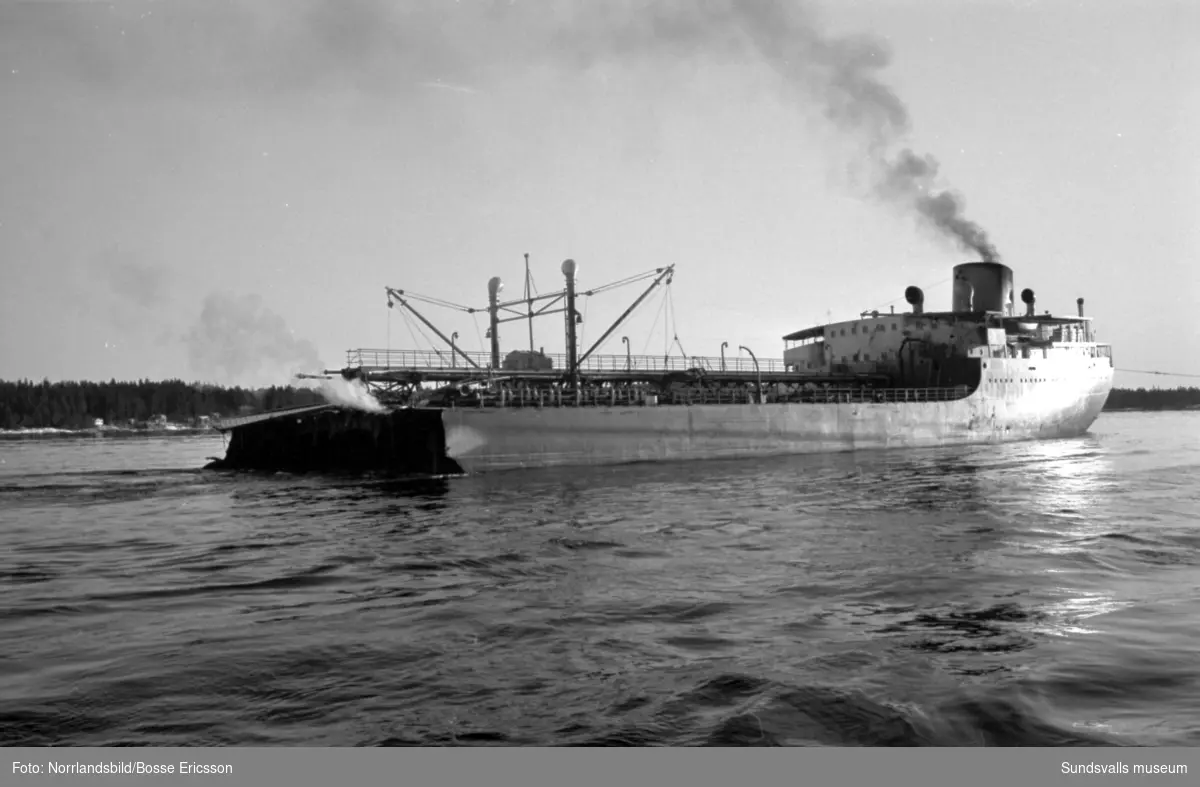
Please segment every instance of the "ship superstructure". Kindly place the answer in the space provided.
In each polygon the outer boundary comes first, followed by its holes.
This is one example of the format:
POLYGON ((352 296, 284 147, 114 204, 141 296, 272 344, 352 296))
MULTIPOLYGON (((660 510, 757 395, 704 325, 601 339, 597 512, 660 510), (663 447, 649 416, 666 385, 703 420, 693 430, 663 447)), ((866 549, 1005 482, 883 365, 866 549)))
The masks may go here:
MULTIPOLYGON (((1110 358, 1110 346, 1095 342, 1090 317, 1083 315, 1083 298, 1077 300, 1078 315, 1069 317, 1036 314, 1034 291, 1023 290, 1024 313, 1018 315, 1014 308, 1011 269, 997 262, 978 262, 956 266, 954 273, 954 301, 950 312, 925 312, 923 291, 910 286, 905 294, 912 311, 901 314, 862 313, 859 319, 804 329, 783 337, 786 347, 783 360, 787 369, 803 374, 855 373, 887 376, 892 386, 922 387, 979 383, 988 365, 971 359, 1043 360, 1053 364, 1080 358, 1110 358)), ((1029 374, 1038 380, 1045 375, 1029 374)))

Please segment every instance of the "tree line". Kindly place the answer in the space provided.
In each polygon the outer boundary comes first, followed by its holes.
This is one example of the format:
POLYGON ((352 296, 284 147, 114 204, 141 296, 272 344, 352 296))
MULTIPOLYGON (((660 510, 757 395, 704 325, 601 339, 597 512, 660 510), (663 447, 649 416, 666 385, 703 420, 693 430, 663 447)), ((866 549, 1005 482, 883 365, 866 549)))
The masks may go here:
MULTIPOLYGON (((318 404, 325 400, 313 389, 282 386, 255 389, 191 383, 173 379, 164 381, 98 382, 0 381, 0 429, 43 428, 77 429, 93 427, 98 418, 108 425, 143 425, 156 417, 176 424, 197 424, 202 417, 228 417, 284 407, 318 404)), ((1200 387, 1179 387, 1172 389, 1113 389, 1104 409, 1176 410, 1200 407, 1200 387)))
POLYGON ((1144 388, 1130 389, 1114 388, 1111 392, 1104 409, 1109 410, 1131 409, 1146 410, 1176 410, 1200 408, 1200 387, 1180 387, 1171 389, 1155 388, 1144 388))
POLYGON ((77 429, 94 427, 97 418, 112 426, 141 426, 157 418, 176 424, 195 425, 204 417, 228 417, 281 407, 323 403, 320 394, 311 389, 282 386, 254 389, 191 383, 173 379, 157 382, 148 380, 96 382, 0 381, 0 429, 43 428, 77 429))

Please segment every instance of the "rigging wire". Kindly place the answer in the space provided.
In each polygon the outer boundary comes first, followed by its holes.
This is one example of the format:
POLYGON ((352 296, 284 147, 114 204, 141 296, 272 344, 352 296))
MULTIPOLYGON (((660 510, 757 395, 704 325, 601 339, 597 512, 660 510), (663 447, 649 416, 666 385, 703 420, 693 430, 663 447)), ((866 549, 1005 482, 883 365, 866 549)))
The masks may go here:
MULTIPOLYGON (((892 305, 906 298, 902 295, 871 309, 867 309, 866 311, 870 311, 892 305)), ((940 281, 935 284, 922 286, 921 290, 931 290, 944 284, 951 281, 953 277, 951 276, 940 281)))
POLYGON ((602 293, 615 288, 657 276, 661 271, 656 270, 632 276, 594 288, 579 294, 589 296, 602 293))
MULTIPOLYGON (((439 349, 437 345, 425 332, 420 325, 413 322, 411 318, 405 315, 406 320, 409 323, 410 335, 413 328, 421 335, 425 342, 440 359, 444 360, 443 351, 439 349)), ((420 345, 413 335, 414 344, 420 345)))
MULTIPOLYGON (((487 307, 480 308, 470 307, 443 299, 398 289, 388 288, 404 298, 429 304, 473 314, 487 311, 487 307)), ((620 280, 601 285, 601 286, 577 293, 580 296, 590 296, 598 294, 623 286, 659 275, 662 271, 658 269, 630 276, 620 280)), ((536 291, 536 285, 530 272, 531 295, 537 295, 541 297, 536 291)), ((516 311, 509 306, 501 309, 527 317, 526 313, 516 311)), ((565 290, 560 293, 559 297, 565 294, 565 290)))
POLYGON ((419 343, 413 330, 411 319, 404 311, 401 311, 401 316, 408 331, 414 347, 419 347, 419 343))
POLYGON ((666 301, 664 295, 656 295, 660 300, 659 307, 655 314, 655 318, 646 334, 646 340, 641 355, 647 355, 650 341, 654 338, 654 332, 659 320, 662 316, 666 301))
POLYGON ((670 297, 670 291, 668 288, 664 294, 664 300, 666 307, 664 311, 663 334, 664 348, 663 355, 665 364, 670 355, 671 344, 670 341, 670 324, 674 323, 673 310, 674 305, 670 297))
POLYGON ((1200 378, 1200 374, 1175 373, 1159 371, 1136 370, 1116 368, 1115 371, 1134 374, 1141 374, 1156 375, 1187 378, 1200 378))
POLYGON ((663 352, 664 362, 669 358, 671 346, 669 337, 670 335, 670 326, 673 322, 673 304, 670 295, 670 291, 668 288, 664 294, 664 300, 666 307, 664 311, 664 331, 663 336, 664 348, 663 352))
POLYGON ((473 321, 481 353, 487 351, 482 333, 479 326, 479 319, 477 313, 472 313, 473 321))
POLYGON ((673 339, 674 343, 680 350, 682 356, 686 359, 687 354, 678 336, 675 307, 673 301, 673 291, 670 283, 666 284, 666 295, 671 304, 671 330, 673 334, 673 339))
POLYGON ((408 291, 396 290, 396 292, 402 294, 404 298, 412 300, 470 313, 479 310, 459 304, 458 304, 434 297, 422 295, 408 291))
MULTIPOLYGON (((486 352, 487 346, 479 324, 479 314, 487 311, 487 308, 473 308, 438 298, 388 287, 387 290, 398 298, 402 296, 406 299, 464 312, 471 315, 480 347, 486 352)), ((620 279, 583 292, 578 292, 577 296, 593 296, 620 287, 657 276, 664 271, 660 268, 620 279)), ((442 357, 443 353, 419 325, 412 321, 411 316, 402 311, 402 316, 414 344, 418 344, 414 330, 421 335, 438 356, 442 357)), ((544 295, 539 294, 531 271, 529 274, 530 297, 551 298, 555 293, 544 295)), ((666 303, 665 299, 660 303, 659 312, 647 338, 647 345, 652 338, 654 329, 666 303)), ((519 312, 509 306, 500 309, 521 317, 528 317, 528 312, 519 312)), ((388 351, 390 356, 391 349, 390 330, 390 319, 391 315, 389 310, 388 337, 388 351)), ((557 294, 556 301, 564 298, 566 293, 565 289, 557 294)), ((588 301, 584 300, 584 318, 588 311, 588 301)), ((586 327, 580 330, 580 341, 583 337, 586 327)), ((664 333, 668 329, 664 322, 664 333)), ((534 317, 541 316, 536 311, 534 317)), ((553 302, 542 308, 548 308, 553 302)), ((668 340, 664 335, 664 344, 668 340)))
MULTIPOLYGON (((661 316, 661 311, 666 302, 665 299, 669 294, 669 283, 663 286, 667 292, 664 294, 656 294, 655 297, 663 298, 659 308, 660 312, 651 326, 648 336, 647 341, 642 353, 644 355, 648 346, 649 342, 653 337, 654 328, 657 324, 658 316, 661 316)), ((643 301, 632 309, 627 316, 625 314, 626 319, 641 311, 647 302, 643 301)), ((587 326, 587 319, 588 301, 584 301, 584 325, 587 326)), ((615 337, 611 334, 603 343, 594 348, 597 350, 603 347, 615 337)), ((577 293, 580 295, 589 295, 596 294, 599 290, 577 293)), ((580 343, 584 345, 582 330, 579 336, 580 343)), ((635 278, 648 278, 650 275, 644 274, 635 278)), ((666 325, 664 322, 664 331, 667 331, 666 325)), ((667 340, 664 336, 664 342, 667 340)), ((657 272, 653 274, 657 276, 657 272)))

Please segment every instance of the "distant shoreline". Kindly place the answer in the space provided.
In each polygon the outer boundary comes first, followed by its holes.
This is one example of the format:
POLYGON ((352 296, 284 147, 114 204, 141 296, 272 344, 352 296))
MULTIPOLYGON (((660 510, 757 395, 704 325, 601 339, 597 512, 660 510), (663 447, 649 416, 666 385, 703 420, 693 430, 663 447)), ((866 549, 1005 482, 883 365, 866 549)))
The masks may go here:
POLYGON ((256 389, 188 383, 181 380, 152 381, 64 382, 0 381, 0 436, 33 430, 63 430, 80 434, 99 433, 108 435, 142 433, 159 434, 187 429, 203 431, 224 419, 288 407, 326 403, 317 390, 284 386, 256 389))
POLYGON ((1200 410, 1200 405, 1186 405, 1184 406, 1163 406, 1159 407, 1147 406, 1136 406, 1106 407, 1102 412, 1106 413, 1117 412, 1181 412, 1196 411, 1200 410))

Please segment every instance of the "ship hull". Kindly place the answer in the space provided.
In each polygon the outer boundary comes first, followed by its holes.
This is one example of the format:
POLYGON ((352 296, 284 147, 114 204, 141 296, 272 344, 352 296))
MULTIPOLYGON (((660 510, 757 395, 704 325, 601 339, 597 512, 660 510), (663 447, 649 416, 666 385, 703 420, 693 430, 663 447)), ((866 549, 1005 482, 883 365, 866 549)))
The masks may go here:
POLYGON ((214 468, 302 472, 364 472, 398 475, 482 473, 523 468, 563 466, 598 466, 640 462, 780 455, 994 443, 1079 436, 1087 431, 1099 416, 1111 390, 1113 369, 1107 360, 1091 359, 1037 366, 1036 361, 989 359, 975 389, 962 398, 947 401, 895 402, 866 401, 619 406, 406 408, 384 413, 369 413, 330 406, 256 417, 224 429, 232 435, 225 457, 208 466, 214 468))
POLYGON ((898 402, 786 403, 633 407, 447 409, 442 412, 446 454, 469 473, 547 466, 593 466, 635 462, 779 455, 993 443, 1078 436, 1086 432, 1099 416, 1111 389, 1112 369, 1089 369, 1087 374, 1043 381, 1021 366, 996 363, 997 370, 966 398, 940 402, 898 402))

